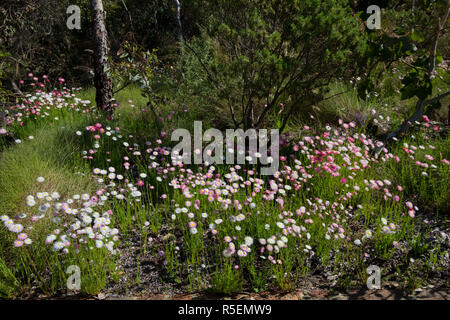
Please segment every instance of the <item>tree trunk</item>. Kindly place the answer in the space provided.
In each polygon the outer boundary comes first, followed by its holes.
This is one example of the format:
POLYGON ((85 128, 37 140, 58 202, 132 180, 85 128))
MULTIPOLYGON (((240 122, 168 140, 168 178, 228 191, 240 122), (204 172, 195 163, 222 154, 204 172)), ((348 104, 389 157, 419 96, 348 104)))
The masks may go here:
POLYGON ((108 77, 107 72, 109 68, 108 55, 109 57, 109 47, 107 33, 105 25, 105 13, 103 9, 102 0, 90 0, 91 10, 93 22, 94 48, 94 84, 96 88, 96 103, 98 108, 110 116, 112 115, 112 80, 108 77))
POLYGON ((180 15, 181 9, 181 5, 179 0, 174 0, 176 8, 176 18, 178 30, 178 41, 181 42, 183 41, 183 37, 181 21, 181 13, 180 15))

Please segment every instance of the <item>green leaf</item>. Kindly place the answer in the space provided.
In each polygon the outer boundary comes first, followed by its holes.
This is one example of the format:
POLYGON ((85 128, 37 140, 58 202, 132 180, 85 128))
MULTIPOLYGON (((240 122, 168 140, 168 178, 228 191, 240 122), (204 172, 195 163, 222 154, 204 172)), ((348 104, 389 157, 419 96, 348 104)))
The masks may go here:
POLYGON ((442 106, 441 102, 439 101, 437 101, 432 104, 427 106, 424 113, 428 116, 431 116, 431 113, 435 110, 439 110, 442 106))
POLYGON ((432 85, 430 79, 422 72, 420 75, 417 70, 411 70, 405 77, 402 81, 402 83, 404 86, 401 90, 401 100, 412 98, 413 96, 417 96, 418 98, 423 100, 427 98, 432 92, 432 85))
POLYGON ((415 89, 413 85, 408 85, 400 89, 401 93, 401 100, 405 100, 411 98, 415 95, 415 89))
POLYGON ((424 41, 424 37, 418 32, 419 31, 413 30, 411 34, 411 40, 415 42, 419 42, 419 43, 424 41))

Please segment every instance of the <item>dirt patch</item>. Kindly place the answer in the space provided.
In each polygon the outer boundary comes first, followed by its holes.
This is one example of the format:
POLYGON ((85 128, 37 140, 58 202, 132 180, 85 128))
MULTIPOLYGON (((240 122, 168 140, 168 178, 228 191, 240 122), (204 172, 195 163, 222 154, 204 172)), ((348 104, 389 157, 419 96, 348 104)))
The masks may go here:
POLYGON ((351 290, 344 292, 335 293, 331 294, 329 290, 323 289, 314 289, 310 291, 304 291, 300 290, 286 294, 278 293, 263 292, 257 293, 241 293, 230 296, 222 296, 210 294, 195 293, 191 294, 180 294, 176 295, 160 294, 145 296, 106 296, 101 298, 108 300, 448 300, 450 297, 450 292, 448 288, 442 288, 438 289, 430 288, 419 288, 412 294, 408 294, 403 291, 396 289, 388 289, 370 290, 366 289, 356 290, 351 290))

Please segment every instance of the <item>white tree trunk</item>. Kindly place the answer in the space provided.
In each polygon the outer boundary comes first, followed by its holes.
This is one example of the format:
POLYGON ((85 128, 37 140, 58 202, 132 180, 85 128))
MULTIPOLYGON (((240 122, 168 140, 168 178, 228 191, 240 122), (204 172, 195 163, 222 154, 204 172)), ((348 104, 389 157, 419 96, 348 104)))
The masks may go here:
POLYGON ((176 7, 176 18, 178 29, 178 41, 181 42, 183 41, 183 37, 181 21, 181 5, 179 0, 174 0, 176 7))
POLYGON ((94 84, 96 88, 96 100, 97 108, 109 114, 112 114, 112 80, 108 77, 107 72, 109 68, 109 63, 108 59, 109 55, 109 47, 106 27, 105 26, 105 14, 103 7, 102 0, 90 0, 91 9, 93 24, 94 46, 94 84))

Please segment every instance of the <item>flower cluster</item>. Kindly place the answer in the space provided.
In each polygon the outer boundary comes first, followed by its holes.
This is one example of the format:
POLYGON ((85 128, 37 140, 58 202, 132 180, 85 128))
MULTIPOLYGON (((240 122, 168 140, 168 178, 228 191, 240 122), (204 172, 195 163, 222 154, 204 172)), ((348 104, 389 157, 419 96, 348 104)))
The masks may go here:
MULTIPOLYGON (((80 246, 86 246, 91 249, 104 247, 112 254, 116 253, 115 245, 119 238, 119 230, 113 226, 112 216, 114 212, 102 209, 109 198, 100 190, 94 195, 90 195, 86 193, 80 194, 76 194, 61 202, 59 192, 38 192, 34 195, 27 196, 26 203, 29 209, 28 213, 20 213, 12 219, 7 214, 0 217, 8 231, 17 234, 17 238, 14 242, 14 247, 19 247, 25 244, 28 245, 33 243, 31 233, 35 238, 40 238, 40 234, 36 234, 34 224, 44 221, 54 227, 52 232, 45 237, 45 243, 50 246, 55 251, 60 251, 67 254, 72 247, 76 252, 80 250, 80 246), (23 221, 21 224, 16 221, 23 221)), ((44 182, 44 177, 38 177, 37 182, 44 182)))

